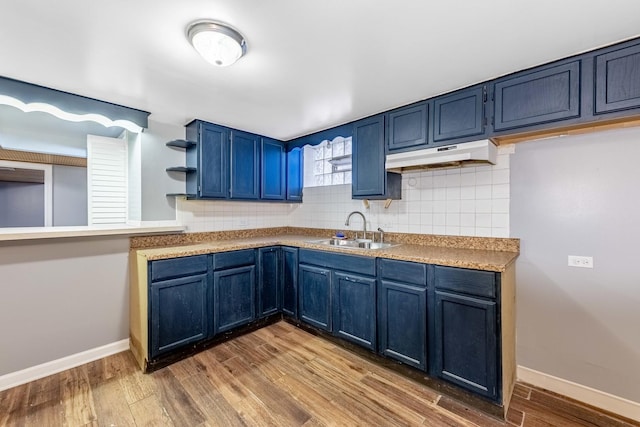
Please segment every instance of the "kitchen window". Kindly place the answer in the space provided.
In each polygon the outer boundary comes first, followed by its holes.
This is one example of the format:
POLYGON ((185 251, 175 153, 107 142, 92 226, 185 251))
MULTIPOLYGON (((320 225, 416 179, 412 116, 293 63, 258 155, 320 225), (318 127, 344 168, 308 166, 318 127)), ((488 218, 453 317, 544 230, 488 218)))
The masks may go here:
POLYGON ((331 141, 327 140, 316 146, 304 146, 304 152, 305 166, 304 187, 314 187, 347 184, 351 184, 352 180, 352 165, 351 158, 352 150, 351 137, 337 137, 331 141))

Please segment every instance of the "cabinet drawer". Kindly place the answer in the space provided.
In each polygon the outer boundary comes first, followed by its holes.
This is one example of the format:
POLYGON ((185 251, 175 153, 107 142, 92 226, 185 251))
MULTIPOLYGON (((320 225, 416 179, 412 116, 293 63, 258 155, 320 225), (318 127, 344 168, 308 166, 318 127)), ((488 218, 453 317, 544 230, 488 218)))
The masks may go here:
POLYGON ((236 267, 247 265, 255 264, 255 249, 247 249, 236 251, 218 253, 214 254, 214 269, 217 270, 236 267))
POLYGON ((182 257, 163 260, 152 261, 150 269, 151 271, 151 281, 155 281, 201 273, 205 273, 207 270, 207 255, 197 255, 199 256, 182 257))
POLYGON ((304 264, 311 264, 332 269, 352 272, 372 276, 376 276, 376 259, 374 258, 360 256, 346 255, 336 253, 303 249, 299 250, 299 263, 304 264))
POLYGON ((385 259, 379 259, 379 272, 380 278, 405 283, 426 286, 427 274, 427 265, 418 263, 385 259))
POLYGON ((456 268, 452 267, 435 266, 435 287, 438 289, 446 289, 451 291, 464 293, 483 297, 492 298, 496 298, 496 273, 484 271, 456 268))

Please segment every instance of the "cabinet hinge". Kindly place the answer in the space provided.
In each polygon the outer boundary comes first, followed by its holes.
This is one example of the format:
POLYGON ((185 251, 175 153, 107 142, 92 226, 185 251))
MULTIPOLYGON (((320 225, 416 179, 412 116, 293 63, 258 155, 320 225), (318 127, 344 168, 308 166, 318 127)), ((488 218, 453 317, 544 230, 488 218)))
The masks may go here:
POLYGON ((486 103, 487 101, 487 90, 486 86, 483 86, 483 102, 486 103))

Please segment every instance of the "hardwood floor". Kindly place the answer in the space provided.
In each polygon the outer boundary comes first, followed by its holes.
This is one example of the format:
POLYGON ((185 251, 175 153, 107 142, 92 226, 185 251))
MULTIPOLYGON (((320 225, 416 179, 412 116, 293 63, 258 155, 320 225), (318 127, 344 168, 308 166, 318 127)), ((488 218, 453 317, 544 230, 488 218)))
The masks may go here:
POLYGON ((628 426, 632 424, 542 390, 518 384, 506 422, 497 420, 375 364, 284 322, 280 322, 203 352, 148 375, 139 371, 130 352, 124 352, 45 378, 0 393, 0 425, 6 426, 188 426, 492 426, 628 426))

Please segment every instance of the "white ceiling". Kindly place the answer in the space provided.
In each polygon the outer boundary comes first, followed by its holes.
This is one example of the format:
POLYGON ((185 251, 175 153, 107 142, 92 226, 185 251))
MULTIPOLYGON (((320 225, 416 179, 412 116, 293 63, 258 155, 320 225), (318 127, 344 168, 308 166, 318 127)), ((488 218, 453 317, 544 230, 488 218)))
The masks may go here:
POLYGON ((338 0, 181 0, 115 0, 91 1, 69 0, 1 0, 0 5, 0 75, 149 111, 153 120, 181 125, 197 118, 285 140, 556 59, 640 35, 640 0, 466 0, 454 1, 396 0, 392 1, 338 0), (214 68, 199 57, 185 38, 185 27, 191 22, 204 17, 224 21, 241 30, 248 43, 248 54, 232 67, 214 68))

